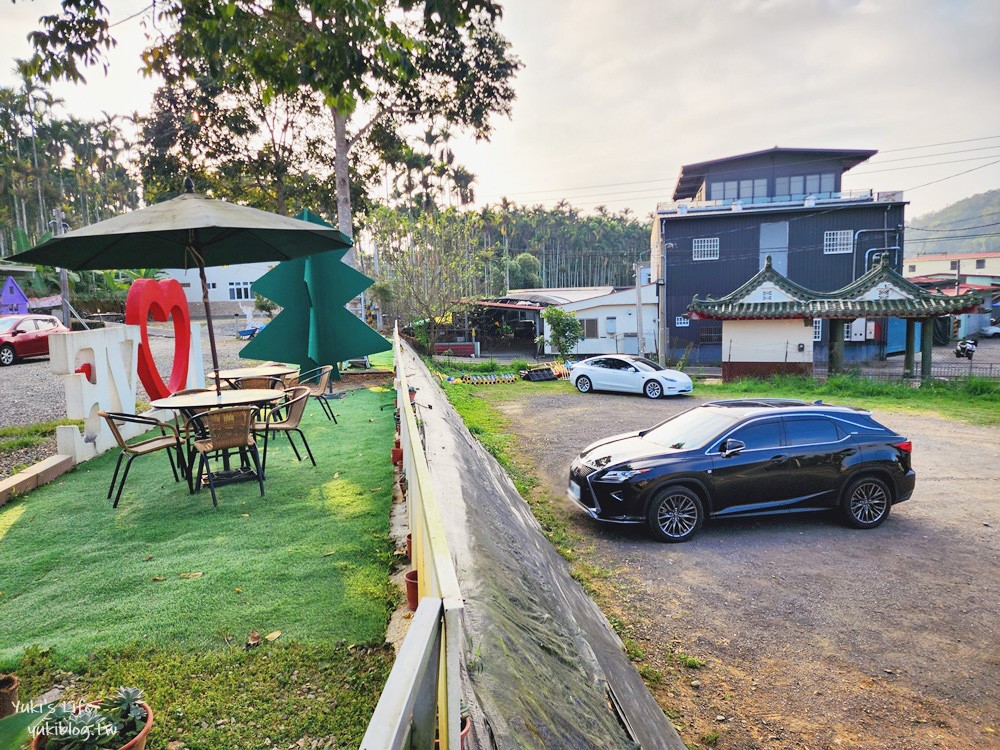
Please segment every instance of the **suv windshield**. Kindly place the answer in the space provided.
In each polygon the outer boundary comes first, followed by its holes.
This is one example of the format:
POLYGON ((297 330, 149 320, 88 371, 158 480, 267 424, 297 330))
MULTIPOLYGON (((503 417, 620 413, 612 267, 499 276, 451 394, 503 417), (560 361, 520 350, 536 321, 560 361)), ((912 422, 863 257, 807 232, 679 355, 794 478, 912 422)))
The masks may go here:
MULTIPOLYGON (((631 361, 641 365, 645 365, 647 369, 655 371, 665 370, 665 368, 660 366, 659 364, 646 358, 638 357, 631 357, 631 361)), ((641 366, 640 369, 644 369, 641 366)))
POLYGON ((662 446, 675 449, 693 449, 701 447, 725 430, 731 427, 738 420, 735 416, 711 409, 696 407, 673 418, 651 429, 642 436, 644 440, 648 440, 662 446))

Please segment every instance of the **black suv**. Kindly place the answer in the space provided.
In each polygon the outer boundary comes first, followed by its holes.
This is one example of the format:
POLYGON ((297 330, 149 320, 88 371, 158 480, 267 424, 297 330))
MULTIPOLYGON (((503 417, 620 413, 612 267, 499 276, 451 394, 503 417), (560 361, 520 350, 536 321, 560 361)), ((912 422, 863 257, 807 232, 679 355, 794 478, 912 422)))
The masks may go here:
POLYGON ((593 518, 610 523, 647 524, 654 538, 668 542, 685 542, 697 532, 706 517, 717 518, 793 513, 840 508, 849 525, 866 530, 883 524, 893 504, 909 499, 915 486, 915 474, 911 467, 912 442, 880 424, 865 410, 783 399, 747 399, 710 402, 682 413, 650 429, 611 437, 588 446, 571 465, 568 494, 593 518))

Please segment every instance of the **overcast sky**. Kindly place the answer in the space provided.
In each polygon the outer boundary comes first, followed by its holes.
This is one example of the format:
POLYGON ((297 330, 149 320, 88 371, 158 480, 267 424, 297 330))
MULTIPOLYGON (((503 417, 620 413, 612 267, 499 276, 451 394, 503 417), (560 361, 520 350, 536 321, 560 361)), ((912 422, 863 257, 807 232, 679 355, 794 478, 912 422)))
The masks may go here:
MULTIPOLYGON (((498 121, 491 143, 459 139, 452 145, 458 159, 476 173, 479 200, 494 202, 504 195, 519 203, 553 203, 561 197, 588 211, 600 204, 646 216, 660 200, 669 200, 681 165, 771 147, 879 149, 879 155, 846 175, 844 189, 907 190, 910 218, 1000 185, 1000 129, 1000 0, 721 0, 507 0, 502 27, 525 66, 517 78, 513 118, 498 121), (919 187, 972 168, 969 174, 919 187)), ((137 74, 144 33, 138 17, 114 28, 119 41, 109 79, 93 69, 87 86, 60 85, 56 90, 77 117, 148 110, 154 83, 137 74)), ((13 58, 29 53, 25 35, 37 25, 37 17, 55 7, 54 0, 21 1, 0 5, 0 49, 11 59, 0 79, 11 84, 13 58)), ((142 9, 149 0, 108 0, 114 22, 142 9)))

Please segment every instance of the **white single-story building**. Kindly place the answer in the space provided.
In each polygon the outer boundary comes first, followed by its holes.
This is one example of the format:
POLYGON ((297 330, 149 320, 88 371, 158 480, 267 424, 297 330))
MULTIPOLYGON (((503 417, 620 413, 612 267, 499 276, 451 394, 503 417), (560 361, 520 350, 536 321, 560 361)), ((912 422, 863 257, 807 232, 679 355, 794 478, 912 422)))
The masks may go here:
MULTIPOLYGON (((543 304, 555 305, 577 317, 583 326, 584 336, 575 349, 575 354, 579 356, 614 353, 638 353, 636 289, 632 287, 617 290, 609 286, 601 287, 511 291, 505 298, 525 299, 543 304)), ((657 285, 647 284, 641 287, 641 302, 644 351, 648 356, 656 352, 657 312, 657 285)), ((545 354, 555 354, 550 345, 546 341, 545 354)))
MULTIPOLYGON (((206 279, 208 284, 209 298, 214 318, 243 316, 243 308, 253 306, 254 296, 251 287, 254 282, 277 264, 275 263, 250 263, 242 264, 210 267, 206 267, 206 279)), ((203 315, 202 298, 203 292, 199 272, 196 267, 185 269, 164 269, 165 276, 178 280, 184 290, 192 315, 197 316, 203 315)))

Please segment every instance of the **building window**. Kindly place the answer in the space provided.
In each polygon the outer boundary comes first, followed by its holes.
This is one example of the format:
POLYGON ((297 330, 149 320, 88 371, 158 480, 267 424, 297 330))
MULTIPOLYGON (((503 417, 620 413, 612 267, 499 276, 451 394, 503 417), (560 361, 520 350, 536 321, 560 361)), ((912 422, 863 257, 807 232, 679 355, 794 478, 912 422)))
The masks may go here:
POLYGON ((852 230, 824 231, 824 243, 823 250, 824 254, 843 254, 852 252, 852 230))
POLYGON ((729 181, 719 181, 710 183, 710 200, 734 200, 739 197, 740 183, 734 179, 729 181))
POLYGON ((844 322, 844 341, 851 341, 852 329, 854 321, 853 320, 849 320, 844 322))
POLYGON ((684 316, 677 316, 675 319, 675 327, 690 327, 690 319, 684 316))
POLYGON ((915 264, 912 264, 908 265, 908 272, 911 273, 915 273, 916 271, 916 266, 915 264))
POLYGON ((217 287, 217 283, 215 282, 208 282, 207 285, 208 289, 216 289, 217 287))
POLYGON ((700 344, 718 344, 722 342, 722 330, 721 326, 714 326, 712 327, 703 327, 700 331, 700 344))
POLYGON ((985 259, 976 259, 975 262, 975 268, 978 269, 985 269, 986 265, 986 263, 985 259))
POLYGON ((951 260, 949 266, 950 270, 959 270, 959 261, 957 260, 951 260))
POLYGON ((594 318, 586 318, 580 319, 584 332, 584 338, 591 339, 595 339, 599 337, 598 330, 598 319, 594 318))
POLYGON ((777 177, 775 181, 775 195, 795 198, 799 198, 807 194, 813 194, 832 195, 835 191, 835 173, 830 173, 777 177))
POLYGON ((229 300, 248 300, 252 298, 250 286, 251 286, 251 282, 247 281, 240 281, 236 282, 229 282, 229 300))
POLYGON ((813 319, 812 323, 813 327, 813 341, 818 342, 822 341, 823 331, 823 319, 813 319))
POLYGON ((606 332, 608 336, 616 335, 617 331, 617 321, 616 317, 606 317, 606 332))
POLYGON ((701 260, 715 260, 719 259, 719 238, 698 238, 693 240, 692 247, 692 260, 698 261, 701 260))

